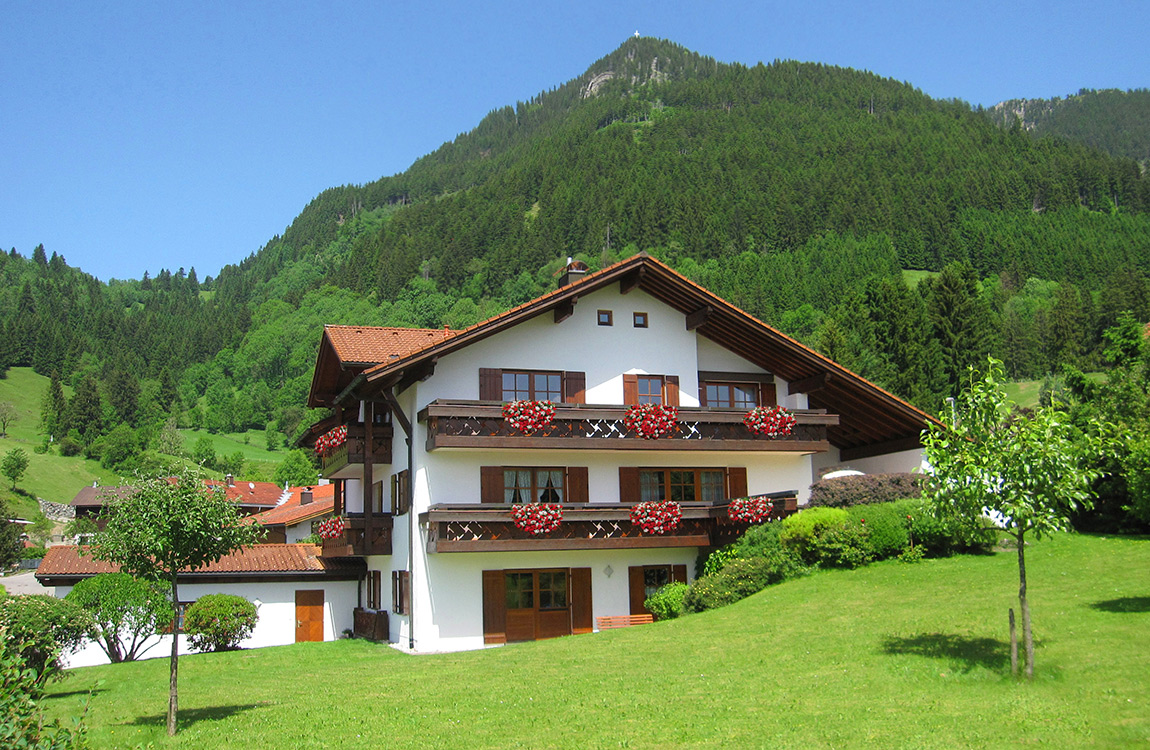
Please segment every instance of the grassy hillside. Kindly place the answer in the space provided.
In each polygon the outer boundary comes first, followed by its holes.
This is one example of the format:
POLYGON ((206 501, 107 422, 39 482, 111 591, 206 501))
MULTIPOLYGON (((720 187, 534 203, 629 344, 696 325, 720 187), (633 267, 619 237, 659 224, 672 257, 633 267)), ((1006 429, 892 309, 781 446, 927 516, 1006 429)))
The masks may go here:
MULTIPOLYGON (((17 485, 18 491, 14 493, 6 478, 0 479, 0 498, 8 505, 11 512, 25 518, 37 510, 36 498, 62 503, 69 503, 79 489, 96 481, 102 484, 118 484, 118 475, 101 467, 98 462, 77 457, 66 458, 53 453, 37 454, 33 450, 44 438, 38 432, 40 402, 49 382, 48 378, 36 374, 29 368, 12 368, 0 382, 0 402, 11 402, 17 407, 18 418, 9 428, 7 438, 0 438, 0 455, 16 448, 22 448, 29 458, 29 468, 17 485)), ((71 396, 70 389, 66 389, 66 395, 71 396)))
POLYGON ((410 657, 384 646, 346 640, 181 659, 181 733, 173 743, 164 736, 167 677, 165 660, 83 669, 50 688, 49 712, 58 717, 76 712, 80 695, 96 684, 88 720, 94 747, 252 748, 257 747, 423 748, 908 747, 1125 747, 1150 743, 1150 714, 1146 706, 1150 653, 1139 647, 1150 630, 1150 607, 1145 572, 1150 553, 1149 539, 1061 536, 1034 545, 1027 556, 1038 647, 1036 679, 1027 685, 1009 677, 1006 609, 1016 605, 1017 572, 1014 554, 944 559, 911 566, 892 561, 853 571, 832 571, 783 584, 730 607, 657 625, 468 653, 410 657))
POLYGON ((217 457, 230 456, 238 452, 242 453, 246 465, 252 472, 270 477, 276 465, 286 457, 287 451, 281 448, 270 452, 266 447, 265 433, 256 429, 241 433, 212 434, 204 430, 181 429, 179 433, 183 436, 185 449, 190 451, 201 437, 209 437, 217 457))

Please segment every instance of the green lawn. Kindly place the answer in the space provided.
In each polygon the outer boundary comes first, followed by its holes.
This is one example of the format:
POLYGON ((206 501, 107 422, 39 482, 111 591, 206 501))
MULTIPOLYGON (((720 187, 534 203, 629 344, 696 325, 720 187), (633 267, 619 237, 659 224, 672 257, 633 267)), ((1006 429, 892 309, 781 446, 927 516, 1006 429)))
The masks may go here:
POLYGON ((287 456, 286 450, 267 451, 266 446, 266 438, 263 430, 251 430, 245 433, 212 434, 204 430, 181 429, 179 433, 183 436, 185 450, 190 452, 198 439, 204 435, 210 439, 217 456, 229 456, 240 450, 246 461, 252 461, 277 464, 287 456))
MULTIPOLYGON (((115 473, 102 468, 98 462, 77 457, 65 458, 55 453, 37 454, 33 450, 44 438, 38 431, 40 402, 50 380, 35 373, 30 368, 12 368, 0 382, 0 402, 11 402, 16 406, 18 417, 9 427, 8 436, 0 439, 0 455, 16 448, 22 448, 29 459, 29 467, 17 486, 27 494, 12 492, 7 478, 0 478, 0 497, 14 514, 27 518, 37 509, 34 498, 38 497, 67 505, 81 488, 97 480, 101 484, 117 484, 120 480, 115 473)), ((70 395, 70 389, 65 388, 66 395, 70 395)))
POLYGON ((1030 684, 1009 677, 1006 610, 1016 604, 1016 558, 1014 553, 935 560, 912 566, 892 561, 853 571, 831 571, 783 584, 730 607, 657 625, 467 653, 413 657, 359 640, 181 658, 181 731, 174 742, 163 736, 168 664, 162 661, 82 669, 51 687, 50 714, 73 714, 83 693, 97 684, 87 721, 95 748, 133 747, 140 743, 189 748, 575 748, 758 747, 787 748, 1130 747, 1150 744, 1150 588, 1148 539, 1063 536, 1036 544, 1029 551, 1031 595, 1038 649, 1036 679, 1030 684))

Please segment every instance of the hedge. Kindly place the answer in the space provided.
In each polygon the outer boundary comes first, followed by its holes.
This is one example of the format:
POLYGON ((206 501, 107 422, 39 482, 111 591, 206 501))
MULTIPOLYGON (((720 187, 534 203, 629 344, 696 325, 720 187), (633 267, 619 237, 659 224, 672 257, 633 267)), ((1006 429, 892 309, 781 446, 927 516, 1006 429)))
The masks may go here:
POLYGON ((868 504, 887 503, 909 498, 921 497, 923 475, 911 473, 890 473, 887 474, 855 475, 821 480, 812 484, 809 506, 846 507, 868 504))

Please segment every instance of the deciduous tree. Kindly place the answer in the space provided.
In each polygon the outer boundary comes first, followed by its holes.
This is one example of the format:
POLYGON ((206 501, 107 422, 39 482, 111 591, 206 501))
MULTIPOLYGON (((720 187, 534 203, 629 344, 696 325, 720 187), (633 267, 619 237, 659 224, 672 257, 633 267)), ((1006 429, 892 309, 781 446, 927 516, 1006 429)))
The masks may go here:
POLYGON ((5 454, 3 459, 0 463, 0 472, 10 479, 12 483, 12 489, 16 489, 17 483, 26 471, 29 464, 29 458, 23 449, 19 448, 14 448, 5 454))
POLYGON ((157 636, 161 628, 172 621, 174 612, 166 583, 136 578, 124 572, 100 574, 79 582, 64 598, 88 612, 93 621, 87 633, 100 647, 113 663, 133 661, 159 642, 157 636))

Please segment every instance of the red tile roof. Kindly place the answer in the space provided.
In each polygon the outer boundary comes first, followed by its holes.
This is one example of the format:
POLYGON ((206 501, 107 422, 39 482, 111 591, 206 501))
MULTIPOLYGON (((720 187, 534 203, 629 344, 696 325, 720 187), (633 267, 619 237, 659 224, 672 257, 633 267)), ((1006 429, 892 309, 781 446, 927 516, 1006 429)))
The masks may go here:
POLYGON ((305 487, 294 487, 290 489, 291 494, 288 499, 276 507, 244 518, 241 523, 259 523, 263 525, 293 525, 334 511, 334 484, 311 487, 314 499, 309 504, 301 505, 301 494, 305 487))
POLYGON ((377 364, 401 357, 452 337, 459 332, 448 329, 418 329, 386 327, 338 325, 325 325, 324 330, 339 360, 344 364, 377 364))
MULTIPOLYGON (((328 569, 318 554, 320 549, 317 545, 299 544, 258 544, 234 553, 194 571, 184 571, 181 575, 206 575, 226 573, 263 573, 322 572, 328 569)), ((82 555, 79 547, 69 545, 49 547, 36 572, 37 577, 82 577, 118 571, 119 565, 96 559, 87 553, 82 555)))
MULTIPOLYGON (((226 498, 235 504, 272 507, 276 506, 284 492, 283 488, 273 482, 248 482, 240 481, 229 487, 222 480, 205 480, 205 484, 214 488, 224 488, 226 498)), ((129 486, 88 486, 81 489, 71 501, 71 506, 101 508, 109 496, 122 496, 131 493, 133 488, 129 486)))

